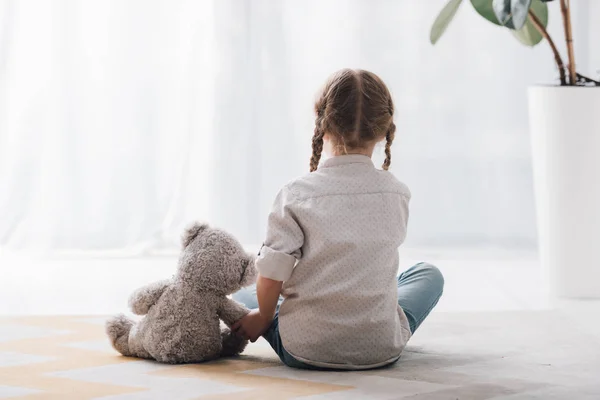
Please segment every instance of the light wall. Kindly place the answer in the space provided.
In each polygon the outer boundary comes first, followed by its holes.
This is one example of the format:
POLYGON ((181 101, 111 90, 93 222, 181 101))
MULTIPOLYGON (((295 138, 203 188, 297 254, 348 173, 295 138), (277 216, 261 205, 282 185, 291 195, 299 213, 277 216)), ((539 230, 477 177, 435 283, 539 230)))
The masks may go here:
MULTIPOLYGON (((392 172, 414 192, 407 245, 417 247, 484 247, 535 248, 536 237, 527 114, 527 86, 555 82, 557 76, 549 48, 544 43, 533 49, 521 46, 504 30, 480 18, 466 1, 438 45, 432 48, 428 40, 430 25, 445 1, 384 0, 308 1, 231 0, 205 1, 115 1, 58 2, 6 0, 0 3, 0 188, 0 247, 18 249, 117 251, 136 254, 158 249, 176 249, 179 232, 190 219, 203 219, 230 230, 246 244, 261 244, 271 202, 282 185, 307 171, 313 125, 312 104, 318 88, 330 73, 342 67, 366 68, 378 73, 389 85, 397 105, 397 139, 393 149, 392 172)), ((596 0, 576 0, 574 18, 578 60, 592 76, 600 66, 600 52, 592 38, 599 37, 600 6, 596 0)), ((550 28, 556 39, 561 35, 557 2, 552 2, 550 28)))

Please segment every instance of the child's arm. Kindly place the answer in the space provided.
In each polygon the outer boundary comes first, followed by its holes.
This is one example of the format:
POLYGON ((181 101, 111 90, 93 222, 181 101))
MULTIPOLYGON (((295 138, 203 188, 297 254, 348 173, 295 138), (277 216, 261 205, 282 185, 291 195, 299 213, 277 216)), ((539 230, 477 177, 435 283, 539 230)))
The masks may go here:
POLYGON ((247 338, 253 342, 257 340, 269 327, 274 317, 277 305, 283 282, 270 279, 259 275, 257 282, 257 295, 259 306, 259 310, 253 310, 247 315, 239 321, 232 325, 231 329, 239 335, 247 338))
POLYGON ((257 294, 259 309, 253 311, 232 326, 232 330, 254 341, 267 330, 273 320, 283 283, 290 278, 297 262, 301 258, 304 239, 304 233, 297 218, 295 210, 296 199, 288 187, 284 187, 278 194, 269 215, 266 239, 255 262, 255 266, 259 273, 257 281, 257 294))
POLYGON ((264 277, 259 274, 256 286, 259 308, 259 312, 262 317, 270 323, 274 317, 282 287, 283 282, 264 277))

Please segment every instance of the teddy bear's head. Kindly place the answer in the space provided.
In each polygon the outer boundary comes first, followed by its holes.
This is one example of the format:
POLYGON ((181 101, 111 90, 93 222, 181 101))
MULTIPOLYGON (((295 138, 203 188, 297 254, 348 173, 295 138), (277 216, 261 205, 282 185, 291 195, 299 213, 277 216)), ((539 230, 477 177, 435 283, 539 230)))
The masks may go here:
POLYGON ((207 224, 195 223, 186 229, 182 237, 182 244, 183 248, 180 256, 177 277, 183 284, 190 285, 199 290, 205 290, 225 295, 233 293, 243 287, 251 284, 255 281, 257 273, 254 264, 254 256, 246 252, 238 241, 231 235, 221 230, 212 228, 207 224))

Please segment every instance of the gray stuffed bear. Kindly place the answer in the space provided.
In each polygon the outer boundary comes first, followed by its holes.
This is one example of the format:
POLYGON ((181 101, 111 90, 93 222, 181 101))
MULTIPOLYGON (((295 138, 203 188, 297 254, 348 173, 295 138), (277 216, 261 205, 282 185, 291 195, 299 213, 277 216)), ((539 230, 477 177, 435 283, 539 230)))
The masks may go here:
POLYGON ((221 326, 220 319, 229 327, 247 314, 250 310, 226 296, 254 282, 257 274, 254 265, 254 256, 246 253, 239 242, 226 232, 212 228, 205 224, 195 223, 186 230, 182 238, 183 249, 180 256, 178 270, 172 279, 163 280, 138 289, 130 298, 129 305, 134 314, 146 316, 137 323, 121 314, 106 321, 106 331, 114 348, 123 355, 151 359, 166 363, 188 363, 205 361, 224 356, 241 354, 248 342, 231 332, 229 328, 221 326))

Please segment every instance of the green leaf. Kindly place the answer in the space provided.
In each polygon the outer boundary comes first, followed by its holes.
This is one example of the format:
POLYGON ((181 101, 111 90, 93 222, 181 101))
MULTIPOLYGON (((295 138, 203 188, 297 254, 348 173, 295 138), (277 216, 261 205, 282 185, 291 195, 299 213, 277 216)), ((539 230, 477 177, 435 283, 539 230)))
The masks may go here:
MULTIPOLYGON (((514 36, 524 45, 532 47, 540 43, 543 38, 542 36, 528 18, 524 26, 520 29, 511 31, 514 36)), ((549 17, 547 5, 541 0, 532 0, 531 5, 531 10, 538 18, 542 23, 544 27, 547 27, 549 17)))
POLYGON ((528 12, 531 6, 532 0, 512 0, 511 6, 512 22, 516 30, 517 29, 521 29, 527 21, 528 12))
MULTIPOLYGON (((511 32, 522 44, 529 46, 534 46, 540 42, 543 38, 541 35, 529 20, 529 17, 521 29, 517 30, 511 30, 511 32)), ((494 24, 503 26, 499 22, 494 12, 493 1, 495 0, 471 0, 471 3, 476 11, 483 17, 494 24)), ((530 8, 545 26, 547 26, 548 20, 548 9, 545 1, 539 0, 532 0, 531 3, 530 8)))
POLYGON ((475 10, 484 18, 493 23, 497 25, 502 25, 498 21, 494 12, 492 4, 492 0, 471 0, 471 3, 475 10))
POLYGON ((495 15, 500 24, 510 29, 521 29, 527 20, 527 16, 532 0, 493 0, 492 5, 495 15))
POLYGON ((431 28, 430 35, 430 43, 435 44, 439 39, 445 31, 447 27, 454 17, 459 7, 463 0, 450 0, 439 13, 431 28))
POLYGON ((493 11, 500 25, 504 26, 508 28, 513 28, 511 18, 512 18, 511 9, 511 0, 493 0, 492 5, 493 11))

